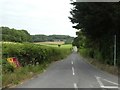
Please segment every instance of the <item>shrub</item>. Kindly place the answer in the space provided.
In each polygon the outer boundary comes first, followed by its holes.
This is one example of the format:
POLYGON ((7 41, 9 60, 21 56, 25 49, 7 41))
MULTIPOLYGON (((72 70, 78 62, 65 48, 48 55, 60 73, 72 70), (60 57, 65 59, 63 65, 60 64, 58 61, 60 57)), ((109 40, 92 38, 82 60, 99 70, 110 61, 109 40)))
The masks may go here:
POLYGON ((2 46, 3 50, 3 54, 2 52, 3 56, 3 59, 7 59, 9 57, 16 57, 19 61, 22 66, 25 66, 30 64, 32 65, 36 65, 36 63, 41 64, 45 62, 49 62, 49 60, 54 61, 54 59, 58 58, 57 59, 63 58, 61 57, 64 56, 71 51, 67 49, 63 51, 63 49, 61 48, 50 47, 46 46, 33 44, 29 43, 23 43, 25 44, 21 43, 3 43, 3 48, 2 46))
POLYGON ((7 62, 6 60, 2 60, 2 69, 3 73, 7 73, 14 72, 14 67, 7 62))

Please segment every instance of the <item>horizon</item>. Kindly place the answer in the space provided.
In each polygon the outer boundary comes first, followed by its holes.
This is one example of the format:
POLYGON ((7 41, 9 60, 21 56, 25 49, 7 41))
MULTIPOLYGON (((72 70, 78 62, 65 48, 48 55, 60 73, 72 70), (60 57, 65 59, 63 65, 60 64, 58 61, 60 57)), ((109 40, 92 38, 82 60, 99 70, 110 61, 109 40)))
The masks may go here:
MULTIPOLYGON (((44 34, 37 33, 35 34, 30 34, 28 30, 25 30, 31 35, 43 35, 47 36, 54 35, 62 35, 69 36, 75 38, 74 36, 62 34, 48 34, 50 35, 44 34)), ((6 27, 10 29, 20 30, 24 30, 26 29, 21 29, 11 28, 7 26, 0 26, 1 27, 6 27)))
POLYGON ((61 34, 62 35, 58 34, 53 34, 49 35, 43 34, 33 34, 36 35, 42 35, 49 36, 54 35, 58 35, 63 36, 61 35, 66 36, 68 36, 73 37, 73 36, 61 34))
POLYGON ((43 1, 33 0, 18 0, 20 1, 14 0, 2 0, 0 1, 1 5, 0 12, 1 10, 2 14, 0 14, 1 22, 0 20, 0 25, 2 26, 6 26, 11 28, 13 27, 17 29, 24 29, 28 31, 29 31, 29 33, 33 35, 39 33, 41 33, 47 35, 57 34, 64 35, 76 36, 76 31, 73 27, 72 29, 73 24, 70 21, 68 17, 72 15, 70 13, 72 5, 69 3, 71 3, 70 0, 62 0, 58 1, 54 0, 46 1, 48 2, 41 0, 43 1))

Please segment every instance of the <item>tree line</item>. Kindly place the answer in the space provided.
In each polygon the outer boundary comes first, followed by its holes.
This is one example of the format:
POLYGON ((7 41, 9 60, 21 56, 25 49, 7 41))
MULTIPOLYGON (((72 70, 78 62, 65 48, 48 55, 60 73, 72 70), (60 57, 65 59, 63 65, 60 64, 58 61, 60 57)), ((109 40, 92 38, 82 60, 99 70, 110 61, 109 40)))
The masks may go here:
POLYGON ((28 30, 18 30, 13 28, 11 29, 8 27, 0 27, 2 29, 0 29, 2 32, 2 40, 4 41, 19 42, 39 42, 54 41, 64 41, 66 43, 72 43, 72 42, 74 38, 75 37, 73 37, 66 35, 47 35, 49 36, 40 34, 36 35, 31 35, 26 31, 28 30))
POLYGON ((35 42, 39 42, 52 41, 52 42, 55 41, 64 41, 66 43, 72 43, 72 42, 74 38, 75 37, 73 37, 66 35, 47 35, 49 36, 45 35, 32 35, 32 40, 35 42))
POLYGON ((113 60, 114 56, 114 38, 116 34, 117 52, 117 65, 120 65, 120 25, 119 27, 120 21, 120 3, 116 2, 98 2, 100 3, 95 2, 87 3, 89 2, 84 3, 78 2, 71 2, 71 5, 73 5, 73 7, 70 12, 72 16, 70 17, 69 18, 73 24, 73 28, 74 28, 80 31, 76 32, 77 37, 74 39, 73 44, 74 45, 76 45, 80 50, 80 52, 83 52, 88 54, 86 55, 92 58, 95 58, 100 61, 106 64, 112 65, 114 64, 113 60))
POLYGON ((5 41, 18 42, 30 42, 32 39, 30 34, 25 30, 17 30, 13 28, 11 29, 8 27, 1 27, 2 33, 2 40, 5 41))

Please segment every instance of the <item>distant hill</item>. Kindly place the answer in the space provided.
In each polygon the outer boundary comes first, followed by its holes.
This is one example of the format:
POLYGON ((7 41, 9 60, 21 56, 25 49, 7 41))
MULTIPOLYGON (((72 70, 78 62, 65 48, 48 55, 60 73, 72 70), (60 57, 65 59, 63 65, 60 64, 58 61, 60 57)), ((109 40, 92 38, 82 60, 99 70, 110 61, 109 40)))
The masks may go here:
POLYGON ((64 41, 66 43, 72 43, 72 42, 74 38, 75 37, 73 37, 66 35, 47 35, 49 36, 41 34, 34 35, 30 35, 27 31, 28 30, 17 30, 13 28, 11 29, 8 27, 0 27, 1 29, 0 30, 2 30, 2 39, 3 41, 18 42, 54 42, 58 41, 56 42, 60 41, 64 41))
POLYGON ((8 27, 0 27, 1 29, 0 30, 2 30, 2 40, 4 41, 17 42, 31 42, 32 40, 31 35, 25 30, 17 30, 13 28, 11 29, 8 27))
POLYGON ((32 35, 32 41, 35 42, 44 42, 49 41, 53 42, 60 41, 64 41, 66 43, 72 43, 72 42, 74 38, 75 37, 73 37, 66 35, 47 35, 49 36, 45 35, 40 35, 42 34, 38 35, 32 35))

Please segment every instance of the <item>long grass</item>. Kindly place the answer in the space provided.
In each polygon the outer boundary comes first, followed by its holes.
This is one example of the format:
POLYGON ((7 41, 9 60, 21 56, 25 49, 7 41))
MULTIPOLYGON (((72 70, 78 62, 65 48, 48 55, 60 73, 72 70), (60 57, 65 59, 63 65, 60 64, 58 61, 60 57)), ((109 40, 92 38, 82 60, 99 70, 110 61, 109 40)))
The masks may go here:
POLYGON ((5 87, 12 86, 13 85, 21 83, 20 82, 30 78, 38 74, 39 73, 43 72, 43 71, 47 66, 43 64, 41 65, 34 66, 30 66, 20 67, 20 68, 15 70, 14 73, 10 73, 8 72, 7 74, 3 74, 2 81, 3 87, 5 87))
POLYGON ((119 72, 117 71, 119 71, 117 66, 115 67, 112 65, 107 64, 102 61, 104 61, 102 57, 101 59, 101 54, 99 53, 98 52, 94 58, 91 57, 92 55, 91 56, 92 50, 83 48, 84 49, 80 49, 79 52, 82 57, 85 57, 82 59, 89 63, 93 65, 97 68, 112 74, 117 75, 118 75, 119 72))

